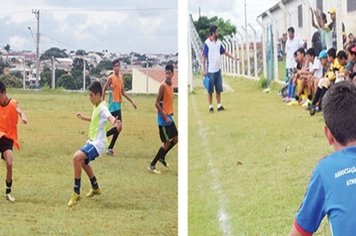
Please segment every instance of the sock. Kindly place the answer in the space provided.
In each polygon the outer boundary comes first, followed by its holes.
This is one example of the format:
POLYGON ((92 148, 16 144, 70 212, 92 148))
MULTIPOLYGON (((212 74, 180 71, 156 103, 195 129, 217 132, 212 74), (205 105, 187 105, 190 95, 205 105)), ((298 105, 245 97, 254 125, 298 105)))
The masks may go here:
POLYGON ((152 161, 150 165, 152 166, 150 167, 154 167, 159 159, 164 159, 167 152, 168 151, 164 150, 161 146, 155 157, 152 161))
POLYGON ((327 92, 327 88, 323 87, 320 94, 320 101, 319 105, 318 105, 320 110, 321 110, 322 104, 322 99, 326 92, 327 92))
POLYGON ((296 95, 295 98, 296 101, 299 101, 299 96, 296 95))
POLYGON ((220 108, 222 106, 219 102, 217 105, 217 108, 220 108))
POLYGON ((95 190, 99 188, 97 181, 95 176, 94 175, 91 179, 90 177, 90 181, 93 189, 95 190))
POLYGON ((165 159, 166 154, 177 144, 177 143, 172 140, 171 140, 169 144, 169 146, 167 150, 165 151, 166 153, 162 158, 164 161, 165 159))
POLYGON ((310 100, 312 100, 312 95, 308 95, 308 100, 312 101, 310 100))
POLYGON ((316 104, 319 100, 321 92, 322 89, 318 87, 316 93, 316 94, 312 103, 312 105, 316 105, 316 104))
POLYGON ((81 180, 80 178, 78 179, 75 178, 74 181, 74 192, 78 194, 79 196, 80 192, 81 180))
POLYGON ((213 108, 212 104, 210 104, 209 106, 209 110, 211 108, 213 108))
POLYGON ((12 193, 11 192, 12 180, 9 181, 11 182, 7 182, 7 180, 5 181, 6 183, 6 194, 12 193))

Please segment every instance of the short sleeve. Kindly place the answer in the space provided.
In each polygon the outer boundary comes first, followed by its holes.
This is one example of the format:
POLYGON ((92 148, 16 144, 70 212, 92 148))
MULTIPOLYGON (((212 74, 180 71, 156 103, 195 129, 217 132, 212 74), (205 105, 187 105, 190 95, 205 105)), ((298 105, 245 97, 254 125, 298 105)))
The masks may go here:
POLYGON ((221 43, 220 48, 220 52, 221 56, 223 54, 225 54, 225 49, 221 43))
POLYGON ((209 48, 208 47, 206 43, 205 42, 203 49, 202 56, 207 57, 208 55, 209 48))
POLYGON ((303 201, 296 215, 296 222, 304 231, 312 233, 316 232, 322 220, 326 214, 325 209, 325 204, 326 200, 325 195, 325 191, 322 179, 319 173, 318 168, 316 168, 313 173, 308 185, 303 201))
POLYGON ((345 67, 345 70, 350 71, 353 69, 354 65, 350 60, 345 67))
POLYGON ((108 110, 107 105, 106 107, 103 103, 100 108, 99 114, 100 118, 100 119, 107 120, 111 115, 110 111, 108 110))

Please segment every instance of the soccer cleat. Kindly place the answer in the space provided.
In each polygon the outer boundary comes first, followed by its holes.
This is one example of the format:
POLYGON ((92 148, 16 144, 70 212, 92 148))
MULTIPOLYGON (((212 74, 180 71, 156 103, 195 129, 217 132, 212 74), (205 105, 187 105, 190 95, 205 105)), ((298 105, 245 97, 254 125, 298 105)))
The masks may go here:
POLYGON ((217 111, 221 111, 225 110, 223 106, 219 106, 217 109, 217 111))
POLYGON ((310 115, 312 116, 316 114, 314 113, 321 111, 319 107, 314 105, 310 107, 310 115))
POLYGON ((100 188, 96 189, 92 189, 86 194, 87 195, 85 196, 90 198, 95 196, 96 195, 100 195, 101 193, 101 192, 100 188))
POLYGON ((164 166, 167 168, 169 167, 169 166, 168 162, 164 159, 159 159, 159 162, 164 166))
POLYGON ((109 149, 106 151, 106 155, 110 156, 114 156, 114 152, 113 149, 109 149))
POLYGON ((293 99, 293 100, 287 103, 287 106, 292 106, 299 105, 299 102, 297 100, 293 99))
POLYGON ((10 194, 12 193, 8 193, 7 195, 6 193, 6 200, 10 202, 15 202, 16 201, 15 197, 10 194))
POLYGON ((81 198, 80 195, 74 192, 71 197, 71 198, 68 203, 68 207, 72 207, 73 206, 79 202, 81 198))
POLYGON ((154 167, 156 166, 153 166, 149 165, 148 167, 148 171, 154 174, 161 174, 161 172, 154 167))
POLYGON ((214 108, 213 107, 209 107, 209 112, 212 113, 214 112, 214 108))

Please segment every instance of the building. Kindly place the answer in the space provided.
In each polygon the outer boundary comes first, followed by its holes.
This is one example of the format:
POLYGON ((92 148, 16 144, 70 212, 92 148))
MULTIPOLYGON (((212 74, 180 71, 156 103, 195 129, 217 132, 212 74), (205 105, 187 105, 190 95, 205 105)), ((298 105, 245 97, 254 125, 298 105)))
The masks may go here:
MULTIPOLYGON (((132 73, 132 92, 135 93, 147 93, 154 94, 158 93, 159 88, 160 84, 164 81, 165 77, 165 72, 164 68, 133 68, 132 73)), ((173 80, 173 86, 176 93, 178 90, 178 71, 176 68, 174 73, 173 80)))

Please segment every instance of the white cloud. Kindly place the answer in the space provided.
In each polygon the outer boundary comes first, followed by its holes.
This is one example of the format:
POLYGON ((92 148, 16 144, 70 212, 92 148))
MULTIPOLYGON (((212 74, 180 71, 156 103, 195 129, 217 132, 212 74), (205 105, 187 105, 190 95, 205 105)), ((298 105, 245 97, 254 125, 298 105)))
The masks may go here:
POLYGON ((10 36, 9 43, 10 45, 13 50, 21 50, 23 49, 25 45, 29 43, 29 40, 21 36, 16 35, 11 37, 10 36))

